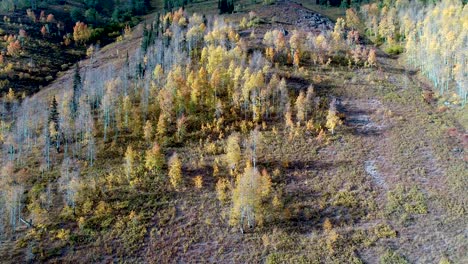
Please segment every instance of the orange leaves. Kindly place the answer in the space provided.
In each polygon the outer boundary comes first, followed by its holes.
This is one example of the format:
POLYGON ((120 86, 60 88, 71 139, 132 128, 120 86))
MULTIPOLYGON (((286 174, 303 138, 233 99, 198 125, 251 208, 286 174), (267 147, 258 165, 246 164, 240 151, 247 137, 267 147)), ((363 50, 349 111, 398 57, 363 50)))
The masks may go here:
POLYGON ((274 61, 274 57, 275 53, 273 47, 267 47, 265 51, 266 55, 266 56, 270 61, 271 62, 273 63, 274 61))
POLYGON ((376 50, 373 48, 374 49, 370 49, 369 52, 368 58, 367 60, 368 66, 372 66, 370 67, 376 66, 377 60, 376 54, 376 50))
POLYGON ((285 37, 282 31, 278 31, 277 36, 275 42, 275 46, 276 50, 280 51, 284 49, 285 49, 286 45, 285 37))
POLYGON ((14 40, 16 41, 11 41, 7 47, 7 54, 11 56, 19 56, 21 49, 22 48, 20 43, 19 40, 14 40))
POLYGON ((46 21, 49 23, 51 23, 55 21, 55 18, 53 14, 49 14, 47 17, 46 21))
POLYGON ((300 55, 298 54, 300 54, 297 50, 295 53, 294 51, 293 61, 293 65, 298 68, 300 65, 300 55))
POLYGON ((46 36, 48 32, 47 31, 46 27, 44 26, 43 26, 40 31, 44 38, 46 36))

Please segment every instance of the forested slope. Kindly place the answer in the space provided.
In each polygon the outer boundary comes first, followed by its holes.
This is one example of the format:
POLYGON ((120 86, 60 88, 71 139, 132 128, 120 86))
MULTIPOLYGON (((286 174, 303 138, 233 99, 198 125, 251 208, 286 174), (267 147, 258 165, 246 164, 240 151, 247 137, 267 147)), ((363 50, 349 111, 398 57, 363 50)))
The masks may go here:
MULTIPOLYGON (((408 68, 404 58, 388 54, 365 40, 365 22, 351 8, 345 17, 334 22, 292 1, 278 1, 273 4, 245 4, 242 10, 252 12, 218 16, 205 16, 180 9, 170 13, 148 16, 146 21, 129 31, 120 42, 106 46, 36 94, 18 101, 15 97, 3 98, 0 142, 2 146, 0 188, 0 254, 3 262, 81 262, 104 263, 116 261, 138 263, 195 262, 276 263, 460 263, 466 261, 465 244, 467 168, 466 111, 458 101, 447 107, 427 96, 431 86, 424 76, 408 68)), ((216 8, 216 3, 207 2, 205 8, 216 8)), ((191 8, 199 9, 203 3, 195 3, 191 8)))

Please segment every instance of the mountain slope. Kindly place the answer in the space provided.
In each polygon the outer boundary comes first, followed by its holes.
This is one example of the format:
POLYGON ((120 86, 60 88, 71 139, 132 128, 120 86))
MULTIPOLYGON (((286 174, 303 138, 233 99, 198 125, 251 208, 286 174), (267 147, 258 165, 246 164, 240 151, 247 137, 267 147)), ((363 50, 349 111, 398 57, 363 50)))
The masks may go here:
MULTIPOLYGON (((350 62, 351 51, 345 44, 338 48, 318 45, 310 50, 295 43, 294 38, 332 45, 333 25, 329 20, 289 1, 279 1, 274 5, 256 8, 256 14, 237 14, 226 17, 231 21, 239 21, 245 16, 250 25, 245 28, 230 25, 223 21, 207 20, 204 48, 187 54, 177 36, 187 36, 182 16, 202 29, 203 18, 176 12, 166 19, 176 21, 145 53, 140 50, 143 31, 142 25, 133 31, 132 37, 104 48, 89 59, 80 63, 86 105, 97 106, 89 111, 87 122, 76 123, 87 128, 91 122, 96 154, 95 161, 87 158, 91 143, 87 141, 69 151, 70 163, 64 163, 65 149, 52 153, 51 168, 45 169, 42 150, 34 145, 25 160, 19 157, 13 173, 25 185, 28 207, 22 211, 33 215, 35 228, 19 234, 18 242, 1 245, 3 255, 15 246, 15 256, 7 259, 16 261, 105 263, 109 262, 160 263, 172 262, 249 263, 363 263, 432 263, 447 259, 456 263, 465 262, 466 182, 466 127, 463 109, 438 109, 422 98, 424 82, 417 74, 402 67, 397 57, 390 57, 378 49, 376 66, 367 66, 368 57, 359 57, 357 63, 350 62), (80 182, 74 210, 64 204, 68 193, 61 190, 64 176, 78 171, 80 182), (248 225, 235 218, 240 194, 250 197, 250 190, 260 197, 247 202, 256 210, 253 219, 247 206, 241 212, 248 220, 248 225), (129 125, 124 125, 125 117, 107 122, 111 106, 115 105, 115 116, 125 111, 125 100, 130 100, 129 125), (229 143, 236 139, 240 154, 235 163, 230 161, 229 143), (260 172, 249 176, 256 188, 240 185, 253 167, 260 172), (264 40, 267 32, 281 36, 272 44, 264 40), (147 164, 150 151, 157 153, 154 168, 147 164), (268 58, 267 45, 274 47, 274 55, 268 58), (167 119, 161 113, 177 107, 167 119), (335 120, 337 126, 332 133, 331 120, 335 120), (238 72, 237 77, 225 78, 234 72, 238 72), (218 42, 212 35, 225 37, 218 42), (294 53, 300 46, 304 54, 294 53), (265 93, 272 96, 256 100, 265 93), (97 104, 91 97, 102 98, 97 104), (231 80, 242 80, 238 86, 231 80), (239 104, 235 98, 245 98, 239 104), (276 48, 284 44, 284 51, 276 48)), ((75 73, 70 70, 51 85, 25 101, 17 115, 20 129, 24 119, 48 121, 50 98, 55 95, 59 104, 69 101, 75 73)), ((352 42, 361 51, 368 52, 375 47, 352 42)), ((8 142, 1 159, 9 159, 8 142)), ((65 117, 68 106, 58 108, 65 117)), ((42 134, 38 133, 37 146, 41 146, 42 134)))

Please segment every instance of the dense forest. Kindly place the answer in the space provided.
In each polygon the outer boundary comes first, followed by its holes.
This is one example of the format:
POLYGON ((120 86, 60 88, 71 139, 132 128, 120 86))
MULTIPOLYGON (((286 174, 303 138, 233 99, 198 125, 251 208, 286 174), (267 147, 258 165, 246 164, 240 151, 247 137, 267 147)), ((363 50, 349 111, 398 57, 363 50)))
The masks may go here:
POLYGON ((162 1, 156 11, 149 1, 1 1, 0 8, 7 13, 23 12, 29 17, 28 24, 4 21, 7 26, 37 30, 37 37, 53 42, 52 32, 58 32, 58 15, 43 11, 70 5, 62 14, 70 32, 55 33, 62 50, 75 49, 83 52, 47 81, 22 76, 32 84, 41 81, 41 88, 27 94, 10 84, 18 80, 12 73, 36 42, 24 32, 5 35, 0 62, 4 94, 0 99, 0 258, 7 263, 107 262, 156 263, 191 262, 290 263, 464 263, 467 239, 464 233, 467 205, 467 98, 468 7, 460 0, 355 2, 331 8, 305 1, 162 1), (314 10, 322 10, 339 15, 322 16, 314 10), (104 35, 112 44, 99 48, 104 35))

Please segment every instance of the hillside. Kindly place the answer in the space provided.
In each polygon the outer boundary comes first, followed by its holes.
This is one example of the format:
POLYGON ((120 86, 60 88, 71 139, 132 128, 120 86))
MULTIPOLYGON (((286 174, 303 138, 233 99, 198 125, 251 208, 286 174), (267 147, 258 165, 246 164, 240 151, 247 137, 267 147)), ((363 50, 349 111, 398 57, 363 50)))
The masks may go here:
POLYGON ((87 57, 100 48, 123 37, 126 26, 133 26, 138 24, 144 14, 153 7, 148 6, 130 16, 127 5, 112 1, 105 1, 105 5, 98 1, 41 1, 32 9, 31 5, 34 1, 17 1, 16 6, 5 0, 0 7, 0 47, 1 51, 0 62, 0 94, 7 94, 10 89, 15 92, 17 98, 35 93, 53 81, 77 62, 87 57), (87 37, 79 39, 76 26, 79 21, 86 25, 87 37))
POLYGON ((55 263, 352 263, 466 263, 467 146, 468 112, 454 95, 436 94, 431 78, 406 63, 407 55, 388 54, 390 44, 375 45, 372 35, 365 35, 363 25, 351 26, 349 10, 344 19, 331 20, 340 9, 327 9, 327 17, 316 12, 320 7, 283 0, 269 4, 239 2, 238 13, 217 16, 214 1, 193 1, 183 9, 164 14, 150 14, 119 41, 105 46, 74 68, 68 69, 40 91, 23 99, 2 98, 0 131, 1 161, 0 184, 0 263, 55 263))

